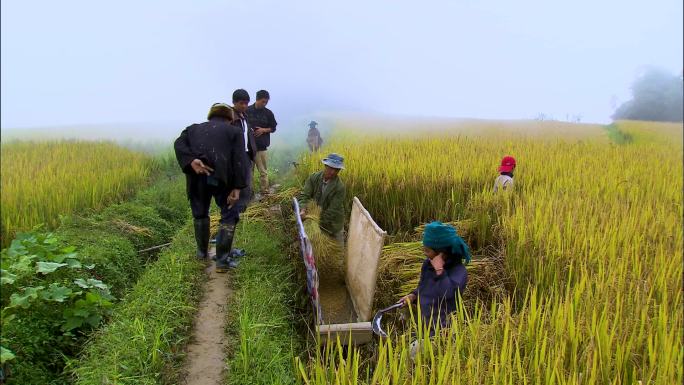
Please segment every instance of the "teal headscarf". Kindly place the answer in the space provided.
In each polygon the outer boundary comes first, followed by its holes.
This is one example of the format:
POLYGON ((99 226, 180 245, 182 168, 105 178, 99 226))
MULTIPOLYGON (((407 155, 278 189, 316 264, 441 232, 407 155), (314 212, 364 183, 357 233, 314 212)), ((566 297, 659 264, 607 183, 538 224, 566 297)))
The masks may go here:
POLYGON ((452 226, 438 221, 434 221, 426 225, 423 236, 423 245, 433 249, 450 249, 453 255, 462 257, 467 265, 471 260, 471 254, 469 248, 461 237, 457 235, 456 229, 452 226))

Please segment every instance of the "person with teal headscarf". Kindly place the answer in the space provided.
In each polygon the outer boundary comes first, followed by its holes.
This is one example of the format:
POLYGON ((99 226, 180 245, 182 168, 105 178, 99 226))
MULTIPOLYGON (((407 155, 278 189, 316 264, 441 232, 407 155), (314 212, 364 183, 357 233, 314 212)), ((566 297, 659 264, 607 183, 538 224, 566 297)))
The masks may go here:
POLYGON ((471 258, 470 250, 462 238, 458 236, 456 230, 453 226, 436 221, 426 225, 423 237, 424 251, 426 258, 422 265, 418 287, 399 301, 408 304, 419 300, 421 315, 424 322, 432 326, 431 335, 438 324, 441 328, 448 327, 450 320, 450 314, 457 310, 457 302, 466 287, 468 276, 464 265, 470 262, 471 258))

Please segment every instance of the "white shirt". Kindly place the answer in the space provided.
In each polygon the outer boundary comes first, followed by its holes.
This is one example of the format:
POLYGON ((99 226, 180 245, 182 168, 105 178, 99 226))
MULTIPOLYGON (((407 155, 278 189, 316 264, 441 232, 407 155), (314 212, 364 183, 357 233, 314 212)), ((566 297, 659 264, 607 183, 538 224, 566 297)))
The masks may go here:
POLYGON ((505 190, 512 188, 514 183, 513 178, 507 175, 499 175, 496 179, 494 185, 494 192, 496 192, 500 189, 505 190))
POLYGON ((245 151, 248 152, 249 151, 248 142, 248 127, 245 119, 241 119, 240 118, 243 129, 243 134, 245 147, 245 151))

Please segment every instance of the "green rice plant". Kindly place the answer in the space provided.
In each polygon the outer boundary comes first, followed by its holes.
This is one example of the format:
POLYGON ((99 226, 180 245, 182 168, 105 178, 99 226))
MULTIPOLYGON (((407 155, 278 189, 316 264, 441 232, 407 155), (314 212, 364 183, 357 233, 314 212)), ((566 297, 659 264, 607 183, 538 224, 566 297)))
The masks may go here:
POLYGON ((152 164, 146 155, 140 154, 107 142, 59 141, 50 142, 15 141, 1 144, 0 150, 2 158, 0 169, 2 220, 2 245, 7 246, 16 232, 29 230, 39 224, 45 224, 49 227, 55 227, 59 222, 59 216, 91 208, 101 208, 110 203, 130 194, 144 182, 150 173, 152 164))

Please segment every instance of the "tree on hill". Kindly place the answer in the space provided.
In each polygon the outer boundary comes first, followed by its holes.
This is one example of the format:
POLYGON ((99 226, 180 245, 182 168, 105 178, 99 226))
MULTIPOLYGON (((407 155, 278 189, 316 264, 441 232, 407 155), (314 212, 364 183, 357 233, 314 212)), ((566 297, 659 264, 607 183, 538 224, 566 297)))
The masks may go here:
POLYGON ((684 121, 683 75, 676 76, 660 69, 650 68, 643 73, 632 83, 632 99, 622 104, 613 115, 613 119, 623 119, 657 121, 678 122, 684 121))

